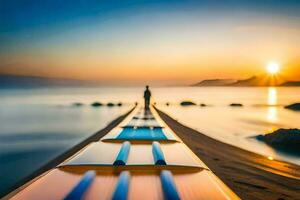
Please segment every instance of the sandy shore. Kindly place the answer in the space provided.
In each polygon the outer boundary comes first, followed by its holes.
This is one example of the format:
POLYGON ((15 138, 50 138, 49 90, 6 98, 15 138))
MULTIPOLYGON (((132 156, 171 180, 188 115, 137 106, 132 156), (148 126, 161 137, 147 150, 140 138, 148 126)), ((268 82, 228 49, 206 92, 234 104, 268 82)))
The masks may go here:
POLYGON ((158 110, 160 116, 170 127, 201 160, 224 182, 243 199, 281 200, 286 199, 300 199, 300 166, 276 160, 270 160, 265 157, 215 140, 197 131, 183 125, 164 113, 158 110))
POLYGON ((103 129, 94 134, 78 144, 73 147, 49 162, 41 168, 35 171, 29 176, 24 179, 19 181, 14 187, 10 188, 9 189, 6 194, 1 194, 0 197, 6 195, 3 199, 8 199, 14 194, 33 181, 41 175, 51 169, 55 167, 70 157, 90 143, 93 142, 97 141, 105 135, 115 127, 121 122, 131 113, 133 109, 130 110, 130 111, 123 115, 117 118, 110 123, 103 129))

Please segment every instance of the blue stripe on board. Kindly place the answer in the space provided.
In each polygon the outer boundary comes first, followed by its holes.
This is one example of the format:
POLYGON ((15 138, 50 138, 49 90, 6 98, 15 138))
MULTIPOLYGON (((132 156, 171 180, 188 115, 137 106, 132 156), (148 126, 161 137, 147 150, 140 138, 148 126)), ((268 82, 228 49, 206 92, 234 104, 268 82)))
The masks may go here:
POLYGON ((167 170, 162 170, 160 176, 162 187, 164 195, 165 200, 180 200, 179 194, 178 194, 175 183, 174 182, 173 177, 171 172, 167 170))
POLYGON ((127 171, 123 171, 120 175, 116 186, 113 195, 112 200, 127 200, 128 193, 129 187, 130 177, 130 173, 127 171))
POLYGON ((65 200, 81 200, 87 190, 93 181, 96 175, 96 172, 94 171, 87 171, 80 181, 72 190, 64 199, 65 200))
POLYGON ((162 151, 159 143, 157 142, 153 142, 152 145, 152 152, 155 163, 155 165, 166 165, 166 164, 163 152, 162 151))
POLYGON ((124 142, 123 142, 122 146, 118 154, 116 159, 113 164, 114 165, 126 165, 126 164, 130 150, 130 142, 126 141, 124 142))
POLYGON ((168 140, 163 131, 162 128, 154 128, 152 129, 143 127, 139 128, 125 127, 121 132, 116 139, 133 140, 168 140))

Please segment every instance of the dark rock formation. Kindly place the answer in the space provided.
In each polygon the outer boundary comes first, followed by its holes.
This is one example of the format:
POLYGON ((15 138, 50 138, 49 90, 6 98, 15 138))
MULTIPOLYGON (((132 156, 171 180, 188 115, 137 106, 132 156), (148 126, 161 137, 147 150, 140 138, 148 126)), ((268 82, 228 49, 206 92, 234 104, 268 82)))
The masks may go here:
POLYGON ((179 104, 182 106, 189 106, 196 105, 196 103, 189 101, 183 101, 179 104))
POLYGON ((78 107, 83 106, 83 103, 77 102, 76 102, 72 104, 74 107, 78 107))
POLYGON ((110 102, 108 103, 107 104, 108 107, 112 107, 116 105, 115 104, 110 102))
POLYGON ((91 104, 91 106, 96 107, 103 106, 103 104, 99 102, 95 102, 91 104))
POLYGON ((235 107, 242 107, 244 105, 240 103, 233 103, 228 106, 235 107))
POLYGON ((292 104, 284 107, 287 109, 298 111, 300 111, 300 103, 296 103, 292 104))
POLYGON ((262 141, 275 148, 294 152, 300 154, 300 130, 298 129, 279 129, 271 133, 263 135, 260 135, 256 136, 256 138, 262 141))

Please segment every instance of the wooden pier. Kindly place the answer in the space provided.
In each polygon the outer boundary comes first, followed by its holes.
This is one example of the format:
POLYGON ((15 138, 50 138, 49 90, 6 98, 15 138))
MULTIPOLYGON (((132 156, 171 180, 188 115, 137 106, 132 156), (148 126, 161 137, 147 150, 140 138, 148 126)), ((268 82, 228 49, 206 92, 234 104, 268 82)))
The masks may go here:
POLYGON ((233 192, 217 177, 213 173, 176 135, 160 118, 154 109, 146 110, 137 107, 122 122, 97 142, 93 142, 82 149, 59 165, 28 184, 12 196, 13 200, 40 199, 46 200, 73 199, 84 199, 88 200, 103 199, 125 200, 128 199, 141 199, 145 200, 149 199, 193 199, 198 200, 239 199, 239 197, 233 192))

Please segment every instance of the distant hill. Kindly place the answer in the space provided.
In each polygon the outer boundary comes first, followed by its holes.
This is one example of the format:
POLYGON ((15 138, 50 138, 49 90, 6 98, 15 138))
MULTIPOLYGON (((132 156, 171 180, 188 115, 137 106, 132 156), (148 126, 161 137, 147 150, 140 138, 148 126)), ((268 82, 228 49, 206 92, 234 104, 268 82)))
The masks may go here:
POLYGON ((96 85, 92 83, 87 81, 75 80, 69 79, 49 78, 44 77, 28 76, 8 75, 0 75, 0 88, 30 88, 51 87, 72 87, 83 86, 87 86, 96 85))
POLYGON ((214 79, 204 80, 198 83, 191 85, 194 86, 200 86, 198 87, 204 86, 202 87, 211 86, 222 86, 241 87, 259 87, 278 86, 300 86, 300 81, 291 81, 275 83, 274 79, 266 75, 261 75, 263 76, 253 76, 247 79, 238 80, 228 79, 214 79))
POLYGON ((280 86, 300 86, 300 81, 288 81, 286 82, 281 84, 280 86))
POLYGON ((239 87, 245 86, 250 87, 248 86, 256 87, 260 87, 277 86, 300 86, 300 81, 288 81, 284 82, 284 81, 279 82, 275 82, 273 78, 271 78, 268 76, 253 76, 249 78, 244 80, 240 80, 235 83, 234 83, 228 86, 241 86, 239 87))
POLYGON ((262 86, 272 86, 275 84, 271 84, 269 80, 264 80, 264 78, 263 77, 253 76, 247 79, 242 80, 238 80, 238 81, 234 83, 229 85, 230 86, 255 86, 253 87, 262 86))
POLYGON ((210 79, 208 80, 204 80, 198 83, 191 85, 194 86, 224 86, 230 84, 232 84, 236 82, 236 80, 232 79, 210 79))

